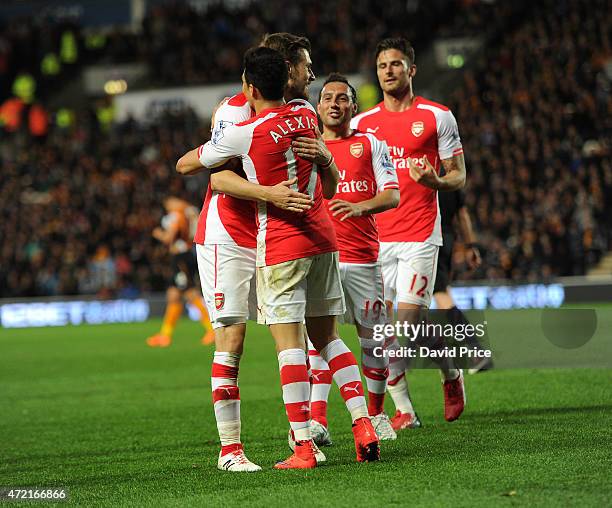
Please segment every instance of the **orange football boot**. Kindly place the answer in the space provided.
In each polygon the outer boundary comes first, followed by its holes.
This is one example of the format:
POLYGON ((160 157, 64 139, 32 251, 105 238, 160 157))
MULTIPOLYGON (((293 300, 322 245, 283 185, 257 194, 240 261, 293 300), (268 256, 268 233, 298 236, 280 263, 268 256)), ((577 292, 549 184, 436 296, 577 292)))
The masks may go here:
POLYGON ((156 334, 148 338, 146 342, 149 347, 168 347, 172 344, 172 339, 168 336, 160 334, 156 334))
POLYGON ((379 439, 375 431, 369 418, 363 417, 358 419, 353 423, 352 428, 357 456, 357 462, 370 462, 380 460, 379 439))
POLYGON ((277 462, 274 466, 275 469, 283 470, 288 469, 306 469, 315 468, 317 465, 312 439, 307 441, 296 441, 295 451, 293 455, 283 461, 277 462))

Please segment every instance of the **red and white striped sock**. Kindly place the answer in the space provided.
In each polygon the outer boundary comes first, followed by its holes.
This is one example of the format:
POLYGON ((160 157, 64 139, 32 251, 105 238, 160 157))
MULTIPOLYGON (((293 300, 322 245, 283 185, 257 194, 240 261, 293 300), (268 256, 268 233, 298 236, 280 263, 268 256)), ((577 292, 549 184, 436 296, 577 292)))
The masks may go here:
MULTIPOLYGON (((414 409, 409 395, 407 382, 405 374, 406 366, 404 358, 396 356, 391 356, 389 362, 389 374, 387 388, 395 405, 396 409, 403 413, 414 414, 414 409)), ((396 350, 400 348, 397 338, 394 337, 385 344, 386 350, 396 350)))
POLYGON ((311 369, 311 378, 312 382, 311 391, 311 418, 327 428, 328 427, 327 416, 327 405, 328 397, 332 381, 332 375, 328 365, 319 354, 308 339, 308 353, 311 369))
POLYGON ((387 379, 389 375, 389 359, 387 355, 380 354, 374 355, 374 348, 381 346, 381 342, 373 339, 368 339, 360 337, 359 339, 362 351, 362 369, 365 377, 368 394, 368 412, 372 417, 384 412, 384 400, 387 387, 387 379))
POLYGON ((340 392, 350 413, 353 422, 358 419, 368 415, 359 369, 354 355, 339 337, 331 342, 320 351, 320 354, 329 366, 334 380, 340 389, 340 392))
POLYGON ((306 353, 301 349, 287 349, 278 353, 278 358, 283 397, 287 416, 296 441, 303 441, 311 439, 310 428, 310 386, 306 361, 306 353))
POLYGON ((211 381, 213 402, 218 431, 222 447, 222 456, 242 448, 240 437, 241 426, 240 415, 240 401, 239 390, 237 381, 239 368, 240 354, 227 352, 215 352, 212 367, 211 381))

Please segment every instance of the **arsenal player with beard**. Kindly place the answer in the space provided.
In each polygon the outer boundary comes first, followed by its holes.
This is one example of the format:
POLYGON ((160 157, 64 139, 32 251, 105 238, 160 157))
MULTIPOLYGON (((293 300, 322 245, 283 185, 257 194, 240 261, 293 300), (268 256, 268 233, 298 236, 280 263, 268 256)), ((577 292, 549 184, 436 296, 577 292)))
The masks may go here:
MULTIPOLYGON (((242 355, 247 319, 255 319, 256 222, 253 201, 271 204, 281 209, 299 213, 305 213, 313 204, 311 197, 295 190, 296 178, 271 186, 262 186, 249 183, 237 159, 233 159, 212 174, 194 240, 197 246, 199 270, 203 293, 215 333, 215 350, 211 380, 215 413, 221 445, 221 451, 218 462, 219 469, 231 472, 255 471, 261 469, 245 456, 241 439, 240 396, 238 386, 239 363, 242 355)), ((306 38, 288 33, 274 33, 265 36, 260 45, 279 51, 283 56, 288 67, 289 79, 284 95, 286 100, 307 97, 309 84, 315 79, 310 56, 310 42, 306 38)), ((229 127, 248 120, 255 114, 243 92, 220 104, 213 117, 211 139, 215 142, 222 141, 229 127)), ((329 161, 331 157, 322 140, 304 139, 300 148, 296 147, 296 154, 320 164, 329 161)), ((324 461, 324 455, 317 450, 317 460, 324 461)))
POLYGON ((317 465, 310 429, 309 387, 303 338, 304 319, 317 349, 329 364, 351 416, 358 462, 379 460, 378 438, 369 419, 358 368, 354 356, 337 335, 335 316, 344 314, 344 300, 341 288, 335 235, 322 198, 332 198, 336 190, 338 175, 332 156, 320 168, 314 163, 296 154, 294 144, 299 139, 316 137, 316 113, 306 101, 297 98, 285 104, 283 96, 287 80, 287 69, 282 55, 273 49, 260 47, 247 51, 244 58, 243 91, 257 114, 250 120, 228 128, 225 135, 187 153, 177 162, 177 170, 183 174, 190 174, 204 168, 215 168, 234 157, 241 157, 244 169, 250 181, 257 184, 274 186, 297 177, 296 187, 313 199, 313 206, 300 216, 259 202, 257 216, 257 294, 263 320, 269 327, 276 342, 286 411, 296 442, 294 455, 276 464, 276 469, 311 468, 317 465))
MULTIPOLYGON (((399 181, 401 197, 399 206, 377 216, 381 245, 380 254, 388 309, 397 298, 399 321, 415 322, 422 319, 430 304, 435 281, 438 250, 442 244, 441 221, 437 197, 437 191, 453 191, 464 187, 466 174, 463 151, 455 118, 447 107, 414 94, 412 82, 417 70, 414 51, 409 42, 402 38, 390 38, 379 42, 376 51, 377 74, 383 93, 383 101, 373 108, 356 116, 350 126, 365 132, 372 133, 387 142, 399 181), (440 166, 444 167, 444 176, 440 176, 440 166)), ((398 409, 393 421, 396 430, 419 425, 409 398, 404 374, 405 366, 402 361, 390 365, 389 389, 398 409)), ((465 406, 465 397, 462 372, 448 359, 438 363, 442 371, 446 421, 452 421, 459 417, 465 406)), ((429 347, 444 348, 441 339, 434 339, 429 347)))

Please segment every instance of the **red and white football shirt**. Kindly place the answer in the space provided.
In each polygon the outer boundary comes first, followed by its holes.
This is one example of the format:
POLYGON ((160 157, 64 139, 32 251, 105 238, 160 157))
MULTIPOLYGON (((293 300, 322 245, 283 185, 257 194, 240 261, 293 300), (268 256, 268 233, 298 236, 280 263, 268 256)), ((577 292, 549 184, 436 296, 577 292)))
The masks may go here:
POLYGON ((213 139, 200 148, 200 163, 209 168, 214 168, 232 157, 241 156, 245 172, 249 181, 263 185, 275 185, 297 176, 298 181, 293 188, 314 198, 314 206, 306 212, 298 214, 261 203, 257 205, 257 221, 258 227, 257 246, 258 266, 273 265, 287 261, 337 251, 337 245, 334 230, 323 200, 321 184, 317 166, 295 155, 291 147, 291 140, 300 136, 313 137, 317 122, 316 112, 308 102, 297 99, 278 107, 267 109, 246 122, 225 129, 223 136, 213 139))
POLYGON ((417 96, 410 108, 402 112, 391 112, 386 109, 383 102, 371 109, 356 116, 351 123, 351 127, 374 135, 386 141, 400 183, 400 203, 398 207, 377 215, 380 242, 426 242, 442 246, 441 223, 436 191, 415 182, 409 175, 409 160, 412 159, 416 166, 424 167, 423 157, 426 156, 439 174, 441 160, 450 158, 463 152, 456 121, 452 113, 447 107, 417 96))
MULTIPOLYGON (((256 248, 256 233, 255 210, 253 202, 240 199, 212 190, 209 182, 206 195, 199 219, 194 239, 194 243, 207 245, 220 244, 236 245, 248 248, 256 248)), ((217 109, 211 137, 212 140, 223 138, 225 128, 249 120, 254 114, 245 96, 241 93, 232 97, 217 109)))
MULTIPOLYGON (((339 171, 340 177, 335 198, 355 203, 374 198, 378 192, 389 189, 399 189, 396 172, 391 161, 386 143, 377 139, 371 134, 366 134, 355 131, 350 137, 336 140, 326 140, 326 145, 333 155, 339 171)), ((327 201, 328 210, 336 231, 339 246, 340 262, 349 263, 375 263, 378 258, 379 244, 377 226, 373 215, 366 215, 359 217, 352 217, 344 221, 339 221, 343 214, 333 217, 327 201)))

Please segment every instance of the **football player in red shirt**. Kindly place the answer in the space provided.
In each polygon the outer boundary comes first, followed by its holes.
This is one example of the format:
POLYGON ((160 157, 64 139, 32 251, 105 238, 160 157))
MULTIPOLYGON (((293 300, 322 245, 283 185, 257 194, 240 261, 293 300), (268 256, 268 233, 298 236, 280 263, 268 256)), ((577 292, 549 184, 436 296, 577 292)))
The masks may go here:
MULTIPOLYGON (((381 353, 384 344, 373 339, 373 327, 387 323, 381 269, 378 261, 379 245, 377 228, 374 215, 397 206, 400 198, 396 172, 391 162, 386 144, 373 135, 356 131, 350 128, 350 122, 357 109, 356 92, 345 77, 339 74, 332 74, 326 80, 321 91, 317 108, 323 127, 323 137, 337 164, 340 178, 334 198, 326 203, 335 228, 339 247, 341 280, 348 310, 342 318, 345 323, 355 324, 362 349, 362 367, 368 387, 368 410, 374 427, 380 439, 395 439, 396 435, 383 409, 388 373, 388 357, 381 353)), ((309 351, 313 380, 311 403, 313 421, 317 423, 314 434, 316 443, 320 445, 332 444, 327 427, 327 400, 331 378, 327 364, 311 347, 309 351)))
MULTIPOLYGON (((255 275, 256 267, 256 239, 257 229, 253 201, 270 203, 282 209, 302 213, 312 206, 310 197, 289 188, 295 181, 286 181, 274 186, 258 186, 250 183, 234 159, 211 175, 195 238, 202 290, 210 315, 215 334, 215 350, 211 378, 216 421, 222 446, 218 461, 218 468, 230 472, 254 471, 261 469, 246 458, 241 440, 240 399, 238 384, 239 363, 242 355, 247 319, 256 317, 255 275)), ((289 67, 289 79, 284 95, 286 100, 307 97, 309 84, 315 79, 310 56, 310 43, 307 38, 287 33, 274 33, 265 35, 260 45, 280 51, 289 67)), ((221 139, 227 127, 249 120, 255 114, 243 92, 223 101, 213 116, 211 140, 221 139)), ((326 162, 330 156, 323 144, 308 140, 307 146, 312 162, 326 162)), ((325 461, 324 454, 317 449, 317 462, 325 461)))
POLYGON ((307 101, 297 99, 285 104, 283 98, 287 77, 287 67, 282 55, 272 49, 259 47, 246 52, 243 79, 243 91, 255 110, 256 116, 246 122, 227 128, 223 137, 215 139, 183 156, 177 164, 177 170, 184 174, 221 165, 233 157, 241 157, 246 176, 252 184, 274 185, 284 181, 296 179, 295 188, 309 195, 313 202, 312 208, 299 215, 258 203, 257 272, 258 305, 262 308, 263 322, 268 324, 276 342, 286 411, 297 444, 294 455, 276 465, 277 469, 311 468, 317 465, 310 430, 310 390, 307 371, 303 330, 304 321, 315 346, 328 363, 351 415, 358 461, 378 460, 379 456, 378 439, 368 417, 359 371, 353 355, 336 333, 336 316, 344 313, 344 301, 339 278, 338 257, 335 235, 322 199, 335 193, 338 175, 332 167, 333 157, 322 168, 295 154, 292 143, 298 137, 315 138, 317 116, 307 101))
MULTIPOLYGON (((389 308, 397 298, 399 321, 415 322, 420 320, 430 304, 435 280, 438 250, 442 244, 441 221, 437 198, 437 191, 453 191, 465 186, 466 173, 463 151, 455 118, 447 107, 414 94, 412 81, 416 73, 415 54, 409 42, 401 38, 390 38, 379 42, 376 51, 376 65, 378 80, 383 92, 383 101, 373 108, 356 116, 351 125, 364 132, 369 132, 386 141, 399 179, 401 198, 398 207, 377 216, 381 245, 380 258, 389 308), (440 166, 444 167, 445 176, 440 176, 440 166)), ((462 373, 449 358, 439 363, 444 379, 445 417, 449 422, 458 418, 464 409, 465 397, 462 373)), ((415 425, 417 420, 408 397, 403 362, 391 364, 392 371, 389 380, 389 390, 398 408, 393 424, 397 430, 415 425)), ((437 339, 430 347, 443 348, 442 339, 437 339)))

